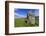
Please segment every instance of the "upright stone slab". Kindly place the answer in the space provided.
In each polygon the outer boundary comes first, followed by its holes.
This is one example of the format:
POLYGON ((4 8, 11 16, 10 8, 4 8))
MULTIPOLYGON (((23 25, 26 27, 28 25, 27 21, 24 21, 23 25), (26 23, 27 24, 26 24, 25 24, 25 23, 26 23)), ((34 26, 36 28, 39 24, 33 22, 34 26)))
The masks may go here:
POLYGON ((35 17, 30 11, 28 14, 28 23, 33 24, 35 24, 35 17))
POLYGON ((35 24, 35 17, 32 17, 32 19, 31 24, 35 24))

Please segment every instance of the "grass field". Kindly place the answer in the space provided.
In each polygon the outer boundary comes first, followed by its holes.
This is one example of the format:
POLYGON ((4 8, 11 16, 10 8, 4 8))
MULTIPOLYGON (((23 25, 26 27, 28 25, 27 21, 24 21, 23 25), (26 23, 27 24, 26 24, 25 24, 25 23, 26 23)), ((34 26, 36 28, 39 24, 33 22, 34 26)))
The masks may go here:
POLYGON ((29 24, 25 23, 25 18, 21 18, 15 19, 15 27, 30 27, 39 26, 39 17, 35 17, 35 24, 29 24))

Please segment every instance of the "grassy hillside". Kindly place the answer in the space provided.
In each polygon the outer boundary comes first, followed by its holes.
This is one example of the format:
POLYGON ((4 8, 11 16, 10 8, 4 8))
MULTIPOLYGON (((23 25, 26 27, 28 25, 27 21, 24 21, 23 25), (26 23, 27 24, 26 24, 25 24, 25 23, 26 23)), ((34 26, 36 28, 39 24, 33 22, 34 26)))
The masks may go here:
POLYGON ((40 17, 35 17, 35 24, 29 24, 25 23, 25 18, 21 18, 15 19, 15 27, 30 27, 39 26, 39 19, 38 18, 40 17))

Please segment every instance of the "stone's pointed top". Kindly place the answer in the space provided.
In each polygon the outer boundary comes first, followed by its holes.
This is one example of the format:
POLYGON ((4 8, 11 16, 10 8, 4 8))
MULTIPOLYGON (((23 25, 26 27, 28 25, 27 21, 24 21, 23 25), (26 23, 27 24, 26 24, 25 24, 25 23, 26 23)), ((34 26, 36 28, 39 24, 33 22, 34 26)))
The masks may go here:
POLYGON ((28 16, 32 16, 32 12, 27 13, 30 15, 28 16))

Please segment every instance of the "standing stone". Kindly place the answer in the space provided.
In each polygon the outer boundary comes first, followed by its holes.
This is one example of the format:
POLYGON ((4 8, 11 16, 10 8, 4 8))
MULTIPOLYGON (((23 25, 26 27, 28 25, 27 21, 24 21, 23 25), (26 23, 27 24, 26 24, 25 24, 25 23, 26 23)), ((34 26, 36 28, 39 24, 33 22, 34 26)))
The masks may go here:
POLYGON ((28 23, 31 24, 35 24, 35 17, 30 11, 27 15, 28 23))

